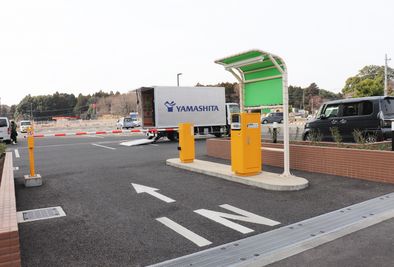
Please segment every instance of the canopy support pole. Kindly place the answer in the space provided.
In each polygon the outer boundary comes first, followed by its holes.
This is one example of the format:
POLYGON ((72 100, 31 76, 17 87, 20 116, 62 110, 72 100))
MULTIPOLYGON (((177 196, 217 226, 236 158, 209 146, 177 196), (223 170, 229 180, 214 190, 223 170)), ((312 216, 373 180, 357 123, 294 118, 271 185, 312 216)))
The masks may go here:
POLYGON ((278 70, 280 71, 282 75, 283 99, 283 105, 284 125, 283 130, 284 140, 284 171, 282 175, 284 177, 289 177, 291 176, 290 169, 290 157, 289 153, 290 148, 289 143, 289 116, 288 93, 288 79, 287 70, 284 64, 283 69, 282 69, 274 58, 270 53, 269 57, 278 70))

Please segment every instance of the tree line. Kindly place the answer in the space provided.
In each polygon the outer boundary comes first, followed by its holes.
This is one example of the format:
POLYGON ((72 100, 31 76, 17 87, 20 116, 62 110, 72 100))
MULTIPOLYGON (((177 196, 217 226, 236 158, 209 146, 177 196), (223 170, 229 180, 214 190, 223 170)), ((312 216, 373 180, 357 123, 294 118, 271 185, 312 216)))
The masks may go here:
POLYGON ((87 95, 80 94, 76 97, 74 94, 62 93, 57 92, 51 95, 47 95, 31 96, 30 94, 24 97, 19 103, 20 104, 10 106, 2 105, 0 109, 0 116, 6 116, 17 120, 32 119, 39 121, 46 120, 51 120, 55 117, 73 117, 85 119, 92 119, 98 117, 96 116, 111 114, 120 116, 129 114, 131 112, 136 111, 136 97, 135 92, 122 93, 110 91, 109 93, 101 91, 87 95))
MULTIPOLYGON (((22 119, 49 120, 56 116, 75 116, 84 119, 96 118, 98 116, 107 114, 123 116, 137 110, 137 104, 135 92, 121 93, 111 91, 108 93, 101 90, 93 94, 86 95, 80 94, 76 97, 74 94, 62 93, 57 92, 51 95, 46 95, 32 96, 29 94, 22 99, 19 104, 10 106, 4 105, 0 105, 0 116, 6 116, 18 120, 22 119)), ((330 91, 319 88, 315 82, 306 87, 289 85, 289 105, 294 108, 306 110, 310 112, 317 110, 322 103, 326 101, 338 99, 345 97, 358 97, 383 95, 384 85, 384 66, 368 65, 363 68, 354 76, 349 77, 346 81, 341 93, 334 93, 330 91)), ((196 86, 216 86, 225 88, 226 102, 239 102, 239 87, 238 83, 224 82, 212 85, 204 85, 197 82, 196 86)), ((394 69, 388 67, 388 89, 389 95, 394 95, 394 69)))

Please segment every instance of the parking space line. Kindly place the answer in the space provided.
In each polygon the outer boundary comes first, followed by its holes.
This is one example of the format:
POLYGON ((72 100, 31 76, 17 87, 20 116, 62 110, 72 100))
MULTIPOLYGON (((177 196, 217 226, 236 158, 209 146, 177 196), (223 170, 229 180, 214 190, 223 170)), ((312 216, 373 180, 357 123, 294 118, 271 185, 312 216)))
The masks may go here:
POLYGON ((91 145, 104 148, 112 150, 116 150, 116 148, 111 147, 97 144, 93 143, 91 145))
POLYGON ((198 246, 201 247, 206 246, 212 244, 210 241, 198 235, 177 223, 166 217, 163 217, 155 219, 171 229, 184 237, 194 243, 198 246))
POLYGON ((15 156, 16 158, 20 158, 20 155, 18 149, 15 149, 14 152, 15 152, 15 156))

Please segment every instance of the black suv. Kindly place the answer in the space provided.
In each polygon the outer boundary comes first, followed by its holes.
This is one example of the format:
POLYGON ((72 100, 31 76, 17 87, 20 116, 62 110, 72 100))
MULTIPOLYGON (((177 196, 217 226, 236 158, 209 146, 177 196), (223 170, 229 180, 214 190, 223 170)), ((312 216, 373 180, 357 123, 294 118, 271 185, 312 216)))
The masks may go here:
POLYGON ((306 123, 303 135, 303 140, 310 140, 317 135, 321 137, 323 141, 332 141, 331 127, 336 127, 342 137, 343 141, 354 141, 353 134, 355 130, 360 130, 367 142, 381 141, 391 137, 391 120, 394 120, 394 97, 374 96, 376 97, 368 97, 337 100, 324 103, 320 108, 316 116, 316 118, 306 123))

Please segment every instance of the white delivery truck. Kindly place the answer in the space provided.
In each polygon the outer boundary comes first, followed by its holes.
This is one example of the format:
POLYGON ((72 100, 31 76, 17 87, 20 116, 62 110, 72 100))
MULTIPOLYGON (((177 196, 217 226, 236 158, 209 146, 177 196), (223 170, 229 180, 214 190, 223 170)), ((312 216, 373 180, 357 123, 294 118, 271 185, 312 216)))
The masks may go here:
POLYGON ((229 132, 231 113, 235 113, 239 112, 239 106, 235 103, 225 103, 225 89, 222 87, 176 87, 154 86, 152 87, 143 87, 136 90, 137 94, 137 99, 138 111, 141 116, 141 127, 147 130, 147 135, 151 138, 158 139, 162 137, 166 137, 171 140, 176 140, 178 136, 178 124, 184 122, 189 122, 194 124, 194 134, 212 134, 218 137, 229 132))

